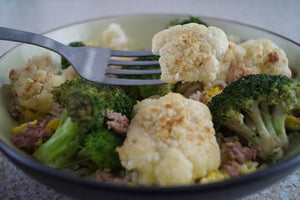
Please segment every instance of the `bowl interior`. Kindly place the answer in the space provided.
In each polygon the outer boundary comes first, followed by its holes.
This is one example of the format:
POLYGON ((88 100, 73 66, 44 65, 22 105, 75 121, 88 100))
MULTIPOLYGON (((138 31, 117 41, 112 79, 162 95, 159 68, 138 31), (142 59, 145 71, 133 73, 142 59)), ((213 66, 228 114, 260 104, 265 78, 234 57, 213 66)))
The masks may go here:
MULTIPOLYGON (((103 30, 107 28, 110 23, 117 23, 121 25, 130 40, 129 45, 129 49, 150 49, 152 37, 155 33, 164 29, 168 22, 176 18, 182 18, 187 16, 169 15, 142 15, 138 16, 129 16, 115 17, 103 19, 98 19, 80 23, 60 28, 49 32, 45 35, 66 44, 72 41, 96 41, 101 47, 101 34, 103 30)), ((5 86, 9 83, 9 71, 13 68, 21 66, 26 63, 27 59, 37 54, 48 51, 48 50, 38 47, 30 45, 21 45, 6 53, 0 60, 0 139, 9 146, 25 156, 29 156, 11 144, 10 137, 12 127, 16 125, 15 121, 11 119, 7 111, 7 107, 9 100, 9 87, 5 86)), ((300 46, 297 44, 287 39, 263 30, 233 22, 203 17, 202 19, 210 25, 218 27, 222 29, 228 34, 239 36, 243 39, 248 39, 267 38, 272 40, 280 47, 285 50, 291 67, 295 68, 300 73, 300 46)), ((300 134, 295 134, 295 138, 292 140, 288 150, 283 159, 286 159, 300 152, 300 134)), ((60 56, 52 51, 51 53, 52 58, 56 64, 60 64, 60 56)))

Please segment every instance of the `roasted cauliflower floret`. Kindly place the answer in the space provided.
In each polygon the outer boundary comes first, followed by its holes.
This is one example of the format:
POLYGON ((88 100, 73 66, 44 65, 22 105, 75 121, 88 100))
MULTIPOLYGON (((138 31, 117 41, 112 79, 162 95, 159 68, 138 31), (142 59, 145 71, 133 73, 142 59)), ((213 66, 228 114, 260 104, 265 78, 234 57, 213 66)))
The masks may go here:
POLYGON ((241 44, 242 47, 246 50, 246 54, 243 59, 247 67, 248 66, 255 66, 259 68, 261 74, 280 75, 284 75, 290 77, 291 77, 291 71, 288 66, 288 60, 284 51, 271 41, 267 39, 260 39, 256 40, 249 40, 241 44))
POLYGON ((218 169, 220 162, 220 150, 217 143, 209 109, 206 105, 200 102, 184 98, 181 94, 170 93, 158 99, 145 99, 136 105, 133 112, 134 116, 129 126, 127 133, 127 137, 123 145, 117 149, 122 165, 128 170, 133 170, 134 180, 136 183, 146 185, 171 185, 192 184, 194 180, 203 177, 209 172, 218 169))
POLYGON ((60 68, 52 63, 50 54, 47 53, 40 56, 35 56, 28 60, 27 64, 23 67, 12 69, 9 76, 11 83, 13 89, 17 96, 19 102, 21 106, 35 110, 44 113, 50 112, 54 105, 52 97, 51 91, 53 87, 58 86, 66 81, 77 77, 77 75, 73 68, 69 68, 61 71, 60 68))
POLYGON ((244 76, 252 74, 259 74, 282 75, 291 76, 291 72, 288 66, 288 61, 285 54, 283 50, 277 47, 272 41, 265 39, 259 39, 257 40, 249 40, 245 42, 238 45, 232 42, 229 43, 229 47, 226 53, 225 53, 220 57, 218 58, 220 62, 219 71, 217 74, 217 80, 227 81, 225 82, 228 84, 244 76))
POLYGON ((222 55, 219 59, 221 64, 220 65, 220 69, 217 75, 217 80, 221 80, 229 84, 235 80, 236 80, 244 76, 251 74, 256 74, 260 73, 260 69, 256 66, 246 66, 244 62, 244 57, 246 56, 247 52, 245 48, 232 42, 229 42, 229 46, 227 52, 222 55))
POLYGON ((118 50, 122 50, 127 48, 128 39, 124 31, 119 24, 113 23, 111 23, 106 30, 104 30, 102 34, 103 46, 106 48, 118 50))
POLYGON ((173 83, 180 81, 201 81, 208 82, 216 80, 216 75, 219 69, 219 62, 216 57, 220 56, 226 52, 228 48, 228 41, 225 33, 220 29, 212 26, 208 27, 194 23, 189 24, 173 26, 156 34, 153 38, 152 43, 152 49, 153 53, 161 56, 159 60, 162 72, 161 78, 164 82, 173 83))

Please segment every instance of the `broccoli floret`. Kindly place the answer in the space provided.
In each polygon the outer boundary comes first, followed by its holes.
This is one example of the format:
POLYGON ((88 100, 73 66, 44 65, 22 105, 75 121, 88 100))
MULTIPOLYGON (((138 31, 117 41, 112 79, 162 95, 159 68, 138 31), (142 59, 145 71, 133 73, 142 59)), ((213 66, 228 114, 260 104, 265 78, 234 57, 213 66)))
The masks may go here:
POLYGON ((100 170, 101 169, 108 169, 115 170, 121 168, 121 164, 117 153, 116 150, 117 147, 122 145, 124 139, 120 136, 111 131, 104 127, 92 132, 85 137, 84 142, 84 148, 79 152, 78 157, 79 160, 90 160, 94 162, 100 170))
POLYGON ((131 119, 131 113, 135 104, 137 103, 137 101, 129 97, 122 89, 116 88, 109 92, 108 92, 110 101, 109 99, 107 110, 108 109, 109 109, 122 114, 126 116, 129 119, 131 119))
POLYGON ((71 81, 68 81, 52 91, 52 93, 56 102, 63 106, 67 113, 72 119, 75 122, 85 123, 90 128, 98 128, 102 126, 108 101, 107 100, 107 91, 99 89, 99 85, 92 83, 80 78, 71 81))
POLYGON ((195 23, 204 25, 208 27, 208 24, 200 19, 200 18, 194 16, 190 16, 189 18, 181 20, 182 19, 175 19, 168 23, 167 28, 168 28, 172 26, 178 25, 182 25, 190 23, 195 23))
MULTIPOLYGON (((163 84, 161 85, 156 85, 136 86, 129 86, 123 87, 124 91, 132 98, 139 100, 141 100, 154 95, 163 96, 167 94, 172 90, 174 85, 172 84, 163 84)), ((139 79, 159 79, 161 75, 148 75, 136 76, 133 75, 129 76, 123 76, 120 78, 139 79)), ((160 69, 160 67, 156 65, 151 65, 149 66, 134 66, 124 67, 126 69, 151 70, 149 69, 160 69)), ((160 56, 152 55, 154 56, 148 56, 139 57, 135 60, 137 61, 151 61, 158 60, 160 56)))
MULTIPOLYGON (((71 65, 68 60, 63 57, 61 57, 61 65, 62 69, 66 69, 71 65)), ((85 45, 84 43, 80 41, 75 41, 77 42, 72 42, 68 44, 69 46, 76 47, 85 46, 85 45)))
MULTIPOLYGON (((82 142, 88 132, 102 130, 105 125, 104 120, 107 109, 113 110, 129 117, 131 116, 131 112, 136 101, 130 98, 120 89, 99 84, 92 83, 80 78, 70 81, 69 81, 54 89, 52 93, 56 102, 63 106, 63 113, 60 119, 60 123, 54 135, 46 142, 37 149, 33 155, 36 159, 45 164, 52 167, 57 168, 65 167, 75 163, 79 159, 74 159, 81 148, 82 142)), ((111 150, 115 146, 109 147, 110 145, 108 142, 107 147, 107 152, 111 150)), ((104 139, 103 141, 95 141, 95 143, 105 143, 104 139)), ((116 152, 111 151, 112 155, 116 152)), ((108 137, 107 141, 111 141, 108 137)))
POLYGON ((235 132, 248 141, 250 145, 256 146, 260 148, 259 156, 263 159, 278 158, 283 155, 283 151, 288 145, 288 139, 285 128, 285 120, 287 113, 299 105, 299 95, 300 88, 297 81, 281 75, 250 75, 240 79, 232 83, 224 89, 222 93, 212 98, 212 100, 208 105, 212 114, 215 127, 217 129, 224 126, 235 132))
POLYGON ((59 125, 53 136, 36 150, 33 155, 39 161, 49 166, 56 168, 60 168, 68 165, 79 150, 82 139, 90 129, 96 129, 102 126, 105 114, 106 102, 106 94, 100 91, 90 83, 81 79, 75 79, 77 80, 70 81, 63 84, 59 87, 53 90, 54 99, 65 108, 60 119, 59 125))

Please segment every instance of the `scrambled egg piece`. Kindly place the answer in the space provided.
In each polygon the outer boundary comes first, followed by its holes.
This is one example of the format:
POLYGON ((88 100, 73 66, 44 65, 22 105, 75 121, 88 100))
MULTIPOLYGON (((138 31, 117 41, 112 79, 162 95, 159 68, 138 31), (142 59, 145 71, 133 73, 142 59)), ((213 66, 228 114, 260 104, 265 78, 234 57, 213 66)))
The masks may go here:
POLYGON ((259 68, 261 74, 281 75, 285 75, 286 76, 291 77, 291 71, 288 66, 288 60, 284 51, 271 41, 267 39, 260 39, 256 40, 249 40, 241 44, 242 47, 246 50, 246 54, 243 58, 244 61, 247 66, 255 66, 259 68))
POLYGON ((246 175, 254 172, 257 171, 258 165, 259 167, 259 163, 257 162, 252 161, 248 161, 245 163, 241 166, 240 165, 239 171, 240 175, 246 175))
POLYGON ((56 66, 52 63, 50 54, 47 53, 40 56, 35 56, 28 60, 26 66, 21 67, 17 68, 11 70, 9 76, 12 86, 18 98, 18 100, 21 106, 35 110, 44 113, 50 112, 53 107, 54 103, 53 103, 51 91, 53 87, 58 86, 68 80, 74 79, 77 75, 73 68, 69 67, 68 69, 61 71, 60 70, 59 66, 56 66))
POLYGON ((209 171, 208 175, 202 178, 201 177, 200 184, 204 184, 218 182, 229 178, 230 176, 226 173, 222 171, 218 170, 210 172, 209 171))
POLYGON ((285 128, 288 130, 300 130, 300 118, 294 117, 296 116, 289 115, 286 117, 285 124, 285 128))
POLYGON ((201 81, 208 82, 216 80, 216 75, 219 69, 219 62, 217 58, 226 52, 228 48, 228 41, 225 33, 220 29, 212 26, 208 27, 194 23, 174 26, 155 34, 152 41, 152 49, 153 53, 161 56, 159 60, 162 72, 161 78, 164 82, 171 83, 175 83, 179 81, 201 81))
POLYGON ((54 132, 57 128, 59 124, 60 120, 59 118, 55 118, 53 119, 49 122, 47 124, 45 128, 46 131, 51 132, 53 131, 54 132))
POLYGON ((103 45, 105 48, 117 50, 122 50, 127 48, 128 39, 124 31, 119 24, 113 23, 111 23, 107 29, 103 31, 102 35, 103 45))
POLYGON ((12 132, 12 134, 16 134, 21 132, 25 130, 26 129, 28 125, 36 125, 38 124, 38 120, 34 120, 34 121, 27 122, 22 124, 18 126, 13 127, 12 132))
POLYGON ((134 182, 139 184, 148 185, 171 185, 192 184, 194 180, 204 176, 211 171, 218 169, 220 162, 220 149, 216 139, 210 112, 207 106, 200 102, 184 98, 181 94, 170 93, 158 99, 146 99, 138 103, 134 109, 134 116, 129 126, 127 133, 127 137, 123 145, 117 149, 122 165, 128 170, 133 170, 134 182))
POLYGON ((213 97, 221 93, 222 91, 219 86, 215 86, 217 87, 206 87, 202 92, 198 90, 196 92, 189 96, 190 99, 196 100, 201 102, 205 104, 207 104, 211 101, 212 97, 213 97))

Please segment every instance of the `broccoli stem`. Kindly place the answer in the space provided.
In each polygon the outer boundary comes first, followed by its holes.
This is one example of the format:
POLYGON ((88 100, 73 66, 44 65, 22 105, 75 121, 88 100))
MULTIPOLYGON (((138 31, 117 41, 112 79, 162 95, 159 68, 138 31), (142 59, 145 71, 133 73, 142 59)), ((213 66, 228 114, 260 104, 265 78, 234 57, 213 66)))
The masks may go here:
POLYGON ((252 144, 256 144, 257 138, 257 137, 256 133, 249 128, 245 123, 239 123, 232 121, 228 121, 227 123, 226 121, 226 126, 230 129, 237 133, 238 133, 252 144))
POLYGON ((46 142, 37 149, 33 155, 37 160, 49 166, 56 168, 60 168, 68 166, 73 163, 71 160, 74 155, 78 152, 81 142, 86 133, 86 128, 84 128, 78 123, 72 122, 71 118, 67 116, 65 111, 62 115, 59 125, 54 135, 46 142))
POLYGON ((251 111, 246 112, 251 119, 257 129, 256 131, 258 132, 260 138, 265 139, 269 137, 269 133, 265 125, 261 115, 261 112, 258 106, 259 104, 256 102, 254 102, 250 105, 251 111))
POLYGON ((284 144, 288 145, 288 140, 285 128, 285 119, 287 115, 286 112, 286 107, 282 104, 284 103, 279 103, 273 107, 272 114, 272 122, 275 130, 282 144, 284 144))
POLYGON ((226 126, 239 134, 251 143, 258 146, 264 150, 260 154, 261 157, 265 158, 270 155, 274 155, 282 153, 280 149, 274 147, 282 147, 286 147, 288 144, 288 140, 285 129, 286 110, 284 104, 280 103, 271 107, 265 103, 260 103, 254 102, 249 105, 249 109, 246 113, 243 123, 233 122, 227 122, 226 126), (256 129, 252 128, 256 126, 256 129))
POLYGON ((270 113, 269 105, 265 102, 261 102, 260 105, 261 113, 264 123, 270 134, 275 135, 276 135, 276 132, 273 125, 272 116, 270 113))

